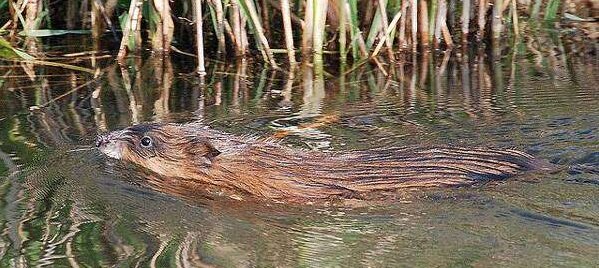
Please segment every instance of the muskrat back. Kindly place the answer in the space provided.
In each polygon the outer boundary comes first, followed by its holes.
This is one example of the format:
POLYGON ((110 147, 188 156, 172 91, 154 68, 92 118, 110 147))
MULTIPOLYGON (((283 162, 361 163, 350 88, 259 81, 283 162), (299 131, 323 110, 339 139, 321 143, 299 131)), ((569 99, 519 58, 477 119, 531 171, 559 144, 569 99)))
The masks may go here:
POLYGON ((194 123, 188 124, 142 124, 98 136, 96 146, 107 156, 136 164, 162 176, 175 177, 188 182, 207 184, 244 194, 278 200, 321 199, 335 197, 366 197, 369 193, 396 191, 407 188, 469 185, 480 181, 504 179, 522 172, 539 168, 539 162, 531 155, 511 149, 440 147, 398 147, 339 153, 327 153, 293 149, 265 139, 246 138, 219 132, 194 123))

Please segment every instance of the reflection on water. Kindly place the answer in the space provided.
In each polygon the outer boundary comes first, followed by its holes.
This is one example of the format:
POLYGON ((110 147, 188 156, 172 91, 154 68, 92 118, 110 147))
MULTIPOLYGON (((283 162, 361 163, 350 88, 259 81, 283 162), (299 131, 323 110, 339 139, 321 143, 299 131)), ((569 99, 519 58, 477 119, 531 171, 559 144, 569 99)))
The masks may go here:
POLYGON ((410 56, 393 66, 346 68, 324 67, 324 73, 302 65, 291 71, 270 70, 243 60, 231 65, 212 63, 204 82, 193 76, 193 65, 182 58, 133 58, 125 65, 111 65, 104 56, 79 59, 80 63, 100 70, 96 76, 56 68, 4 63, 0 68, 0 248, 0 266, 60 265, 65 266, 184 266, 447 266, 530 265, 597 266, 599 247, 599 157, 599 92, 596 60, 571 57, 557 46, 553 51, 533 50, 496 59, 483 51, 455 51, 443 54, 410 56), (156 178, 132 167, 103 158, 89 146, 96 133, 147 121, 184 122, 202 120, 212 127, 233 133, 283 137, 292 146, 330 151, 408 144, 450 144, 516 147, 566 167, 556 174, 536 174, 472 188, 416 191, 396 203, 349 207, 295 207, 257 202, 239 203, 202 195, 201 191, 156 178))

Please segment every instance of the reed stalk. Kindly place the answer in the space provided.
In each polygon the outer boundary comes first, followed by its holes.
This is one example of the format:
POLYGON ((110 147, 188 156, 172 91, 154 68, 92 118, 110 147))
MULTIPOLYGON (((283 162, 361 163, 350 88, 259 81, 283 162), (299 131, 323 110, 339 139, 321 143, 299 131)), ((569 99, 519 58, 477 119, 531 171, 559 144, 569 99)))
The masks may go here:
POLYGON ((139 27, 138 19, 141 15, 141 6, 142 2, 138 0, 131 0, 129 10, 125 24, 122 37, 118 55, 117 54, 117 59, 121 60, 125 57, 127 53, 127 49, 131 50, 135 49, 135 46, 137 42, 137 35, 133 36, 138 31, 139 27))
MULTIPOLYGON (((439 9, 436 15, 435 21, 434 23, 435 27, 434 28, 434 32, 433 37, 434 35, 434 40, 433 44, 434 48, 438 48, 442 37, 442 30, 441 32, 442 24, 442 20, 444 19, 443 15, 444 3, 440 3, 439 4, 439 9)), ((444 0, 439 0, 439 2, 441 2, 444 0)))
POLYGON ((391 33, 388 22, 386 6, 387 6, 387 1, 385 0, 380 0, 378 1, 379 7, 379 11, 382 21, 382 28, 381 37, 379 41, 380 43, 384 42, 386 46, 387 55, 390 60, 394 60, 394 57, 392 49, 392 45, 391 40, 393 39, 388 37, 391 33))
POLYGON ((438 10, 439 0, 432 0, 429 2, 428 15, 427 13, 428 21, 428 35, 429 33, 428 39, 430 43, 433 38, 434 38, 434 33, 436 25, 436 22, 438 10))
POLYGON ((96 40, 100 37, 102 28, 102 23, 100 17, 101 17, 100 12, 99 6, 97 5, 95 1, 94 0, 91 6, 91 21, 92 37, 95 41, 96 40))
POLYGON ((350 26, 351 42, 354 60, 362 58, 368 58, 368 52, 366 48, 365 42, 361 33, 358 26, 357 11, 357 0, 349 0, 345 5, 344 11, 346 19, 350 26))
POLYGON ((325 30, 327 13, 328 5, 328 1, 324 1, 319 3, 315 5, 313 4, 316 8, 315 7, 313 30, 314 62, 321 62, 322 58, 323 48, 326 31, 325 30))
MULTIPOLYGON (((459 18, 459 12, 458 6, 456 3, 459 1, 455 0, 447 0, 447 4, 448 8, 446 26, 447 24, 449 28, 454 29, 459 29, 459 19, 458 19, 456 23, 456 18, 459 18)), ((455 31, 456 33, 460 31, 455 31)))
POLYGON ((435 42, 434 44, 435 48, 439 48, 441 37, 443 39, 447 47, 449 48, 453 47, 453 41, 447 25, 447 4, 446 0, 439 0, 438 10, 436 18, 435 36, 435 42))
MULTIPOLYGON (((260 5, 257 6, 258 9, 261 16, 262 25, 264 30, 264 34, 269 38, 267 39, 271 39, 272 35, 271 34, 271 27, 270 29, 271 23, 271 19, 270 10, 267 6, 266 4, 266 0, 260 0, 260 5)), ((257 0, 256 3, 258 2, 257 0)))
POLYGON ((535 0, 535 1, 532 8, 531 14, 531 18, 534 20, 536 20, 538 18, 538 14, 539 14, 542 3, 542 0, 535 0))
POLYGON ((103 33, 105 26, 108 26, 116 39, 116 30, 112 22, 110 16, 111 18, 113 12, 116 5, 116 0, 108 1, 104 4, 99 0, 93 0, 92 4, 92 16, 96 18, 92 18, 92 34, 95 39, 99 38, 103 33))
POLYGON ((368 34, 366 38, 366 45, 367 49, 371 49, 377 38, 380 34, 382 26, 382 17, 380 12, 376 12, 373 17, 371 21, 370 26, 368 30, 368 34))
POLYGON ((343 11, 345 10, 344 5, 345 7, 344 1, 336 1, 337 5, 337 12, 339 15, 339 41, 338 39, 339 44, 340 60, 342 64, 342 66, 346 63, 347 57, 347 31, 346 27, 347 23, 346 13, 343 11))
MULTIPOLYGON (((241 9, 239 9, 240 21, 240 41, 241 45, 243 48, 244 53, 249 51, 249 45, 247 29, 246 28, 248 24, 247 23, 247 15, 246 17, 242 11, 241 13, 241 9)), ((264 60, 266 57, 264 50, 260 50, 264 60)), ((260 43, 258 41, 256 46, 260 47, 260 43)))
POLYGON ((289 62, 292 66, 295 62, 296 64, 295 56, 293 36, 292 30, 291 19, 291 15, 290 17, 291 12, 290 7, 289 0, 281 0, 281 9, 285 35, 285 40, 286 46, 289 62))
POLYGON ((520 33, 519 25, 518 8, 517 10, 516 0, 511 0, 511 3, 513 11, 512 16, 513 16, 512 19, 513 26, 515 38, 517 41, 519 38, 519 31, 520 33))
POLYGON ((469 29, 470 18, 471 10, 471 1, 469 0, 462 0, 462 5, 461 24, 462 44, 466 45, 468 41, 469 29))
POLYGON ((301 44, 302 48, 302 54, 306 59, 312 49, 313 45, 313 41, 314 33, 313 35, 314 27, 314 0, 307 0, 304 12, 304 26, 302 36, 302 40, 301 44))
MULTIPOLYGON (((429 46, 429 28, 428 23, 429 25, 428 16, 428 1, 426 0, 419 0, 418 2, 419 4, 418 9, 419 7, 418 28, 420 31, 420 43, 423 48, 423 49, 427 49, 429 46)), ((416 31, 413 32, 416 33, 416 31)))
MULTIPOLYGON (((231 50, 238 56, 245 56, 250 47, 261 54, 265 62, 277 67, 273 53, 285 53, 291 65, 299 60, 295 54, 296 45, 300 50, 305 61, 320 61, 325 53, 338 54, 342 62, 347 61, 349 52, 354 62, 375 62, 380 69, 388 59, 394 61, 395 52, 411 47, 413 51, 452 46, 454 37, 460 39, 462 46, 470 46, 467 40, 475 34, 479 42, 486 39, 498 41, 506 32, 513 33, 518 39, 522 20, 519 15, 531 22, 542 14, 541 20, 552 22, 559 18, 561 0, 459 0, 325 0, 206 0, 210 14, 202 14, 202 3, 192 0, 170 7, 170 0, 131 0, 128 11, 119 17, 123 35, 119 49, 118 59, 123 59, 129 51, 133 51, 142 47, 141 28, 146 26, 150 43, 155 51, 169 52, 175 25, 173 18, 177 18, 177 27, 185 27, 179 32, 183 40, 178 40, 184 49, 185 42, 196 44, 198 50, 194 54, 198 56, 198 72, 205 72, 205 55, 212 47, 220 54, 231 50), (214 30, 215 35, 202 33, 202 25, 214 30), (190 5, 195 24, 190 22, 186 7, 190 5), (386 59, 378 58, 382 49, 386 51, 386 59), (213 38, 215 46, 204 46, 213 38), (194 35, 182 36, 189 31, 195 31, 194 35), (301 41, 294 39, 293 33, 301 37, 301 41), (325 51, 326 46, 337 51, 325 51), (399 46, 392 44, 397 39, 399 46), (182 6, 183 14, 178 14, 182 6), (393 19, 388 17, 394 13, 393 19)), ((32 36, 40 32, 35 30, 41 28, 51 31, 54 13, 49 10, 55 5, 48 5, 46 0, 0 0, 0 8, 8 6, 9 14, 0 14, 0 18, 6 19, 0 30, 10 30, 14 37, 21 27, 24 35, 32 36)), ((118 0, 86 0, 79 2, 72 0, 57 0, 66 2, 64 9, 66 28, 91 27, 94 39, 100 39, 108 26, 115 32, 111 20, 118 0)))
POLYGON ((387 29, 379 42, 371 55, 371 59, 377 56, 379 52, 383 45, 387 43, 386 41, 390 38, 391 34, 395 29, 400 18, 401 16, 402 18, 402 14, 401 12, 397 12, 397 13, 394 17, 390 23, 389 27, 387 29))
MULTIPOLYGON (((231 43, 235 44, 235 48, 236 47, 238 42, 231 26, 231 25, 227 19, 225 19, 223 25, 224 23, 224 29, 226 34, 229 38, 231 41, 231 43)), ((235 53, 237 50, 238 49, 235 49, 235 53)))
POLYGON ((444 40, 446 44, 449 49, 453 47, 453 43, 452 36, 447 25, 446 19, 442 21, 441 29, 443 36, 444 40))
POLYGON ((561 1, 559 0, 549 0, 549 1, 546 8, 544 18, 545 21, 553 21, 556 19, 560 4, 561 1))
POLYGON ((488 8, 488 0, 479 0, 478 17, 478 24, 477 41, 481 41, 485 35, 486 15, 488 8))
POLYGON ((406 30, 407 12, 410 2, 406 0, 402 0, 401 7, 401 14, 403 14, 400 19, 400 23, 399 21, 400 27, 398 41, 400 50, 406 49, 408 47, 406 41, 405 37, 406 35, 406 30))
POLYGON ((39 16, 42 10, 42 1, 40 0, 27 0, 26 5, 25 22, 23 26, 24 27, 24 31, 28 31, 35 30, 39 28, 40 19, 41 19, 39 16))
POLYGON ((170 50, 170 45, 172 41, 174 28, 174 24, 171 15, 170 6, 168 0, 153 0, 153 6, 158 16, 156 16, 156 27, 155 31, 151 34, 152 46, 154 51, 158 51, 162 53, 168 53, 170 50))
POLYGON ((204 41, 203 32, 202 5, 201 0, 193 1, 194 7, 194 14, 196 30, 196 47, 197 51, 198 65, 197 70, 198 74, 202 76, 206 74, 204 54, 204 41))
POLYGON ((264 33, 264 29, 260 20, 258 16, 257 10, 254 4, 253 0, 237 0, 240 5, 243 9, 246 16, 249 17, 249 21, 254 31, 255 36, 259 39, 257 43, 262 47, 261 51, 263 55, 264 60, 270 63, 273 67, 277 67, 273 54, 271 50, 267 39, 264 33))
POLYGON ((498 40, 501 36, 503 28, 502 15, 502 8, 503 0, 494 0, 493 8, 492 13, 492 26, 491 24, 492 37, 494 40, 498 40))
POLYGON ((235 1, 230 2, 230 8, 231 24, 232 31, 234 38, 235 49, 236 47, 235 53, 237 56, 241 56, 245 54, 245 49, 243 45, 242 35, 241 18, 239 7, 235 1))
POLYGON ((212 4, 210 6, 214 9, 215 17, 215 31, 218 41, 218 49, 217 51, 220 55, 220 53, 224 53, 226 48, 225 37, 225 20, 223 8, 223 4, 221 0, 211 0, 212 4))
POLYGON ((418 13, 417 8, 418 10, 417 0, 410 0, 411 22, 411 29, 412 47, 412 51, 415 52, 417 51, 418 39, 417 41, 418 25, 418 13))
POLYGON ((9 27, 10 25, 9 32, 9 36, 10 36, 14 38, 17 32, 19 17, 23 15, 21 15, 22 10, 19 7, 19 3, 23 0, 17 0, 17 2, 12 1, 8 2, 9 11, 11 20, 9 22, 9 27))

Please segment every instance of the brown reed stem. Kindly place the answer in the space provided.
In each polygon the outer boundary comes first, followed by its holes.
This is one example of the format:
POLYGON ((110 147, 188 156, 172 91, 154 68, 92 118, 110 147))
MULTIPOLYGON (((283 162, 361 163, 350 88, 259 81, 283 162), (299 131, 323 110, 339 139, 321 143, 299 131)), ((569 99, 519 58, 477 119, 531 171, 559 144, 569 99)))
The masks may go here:
POLYGON ((243 42, 241 34, 242 30, 241 29, 241 22, 239 6, 237 5, 236 1, 233 1, 229 4, 231 4, 231 11, 230 11, 232 23, 232 30, 235 37, 235 45, 236 51, 235 51, 237 56, 241 56, 245 54, 246 51, 244 49, 243 42))
POLYGON ((406 20, 407 16, 406 12, 410 2, 406 0, 403 0, 402 3, 401 7, 401 11, 402 17, 401 15, 400 21, 399 38, 398 36, 400 50, 406 49, 407 47, 405 36, 406 26, 406 20))
POLYGON ((225 30, 225 32, 230 39, 233 44, 235 44, 235 47, 237 47, 238 42, 231 26, 227 19, 225 17, 225 20, 223 22, 225 30))
POLYGON ((387 56, 388 54, 389 59, 393 61, 394 55, 393 56, 392 46, 390 40, 390 38, 387 38, 390 33, 388 30, 389 29, 387 13, 386 8, 386 1, 384 0, 380 0, 378 1, 379 7, 379 11, 381 15, 382 23, 382 30, 381 34, 382 38, 380 38, 379 42, 383 42, 383 39, 386 46, 387 56))
POLYGON ((411 18, 411 27, 412 51, 415 52, 417 51, 417 47, 418 41, 417 42, 418 24, 418 13, 417 8, 418 10, 417 0, 411 0, 410 4, 411 18))
POLYGON ((372 58, 376 57, 379 51, 389 38, 391 34, 396 27, 399 20, 402 16, 402 12, 398 12, 394 17, 389 26, 385 32, 382 36, 379 42, 375 48, 375 49, 371 55, 371 59, 372 58))
MULTIPOLYGON (((240 9, 239 11, 240 19, 240 39, 241 45, 243 49, 244 54, 248 52, 249 50, 249 45, 247 29, 247 18, 240 9)), ((261 53, 263 57, 263 59, 266 59, 266 57, 263 50, 260 50, 261 53)))
POLYGON ((454 46, 452 38, 452 36, 447 25, 446 20, 444 20, 442 21, 441 32, 442 30, 443 37, 448 48, 452 48, 454 46))
POLYGON ((23 12, 18 7, 18 3, 17 3, 13 1, 9 1, 9 12, 11 16, 10 26, 9 35, 12 38, 14 38, 16 34, 18 26, 19 19, 19 15, 23 12))
POLYGON ((418 20, 419 18, 418 24, 419 22, 418 28, 420 31, 420 39, 421 45, 423 49, 427 49, 429 46, 429 36, 428 15, 428 5, 427 0, 419 0, 419 15, 418 20))
POLYGON ((156 31, 153 33, 151 33, 152 45, 154 51, 158 51, 162 53, 168 53, 170 50, 170 46, 172 39, 174 28, 174 24, 171 15, 171 11, 170 6, 168 0, 154 0, 153 3, 155 9, 159 15, 159 20, 157 23, 156 31))
POLYGON ((226 46, 224 33, 225 35, 225 20, 222 1, 220 0, 212 0, 212 5, 214 8, 215 13, 216 17, 216 34, 218 41, 218 45, 217 52, 220 53, 224 53, 226 46))

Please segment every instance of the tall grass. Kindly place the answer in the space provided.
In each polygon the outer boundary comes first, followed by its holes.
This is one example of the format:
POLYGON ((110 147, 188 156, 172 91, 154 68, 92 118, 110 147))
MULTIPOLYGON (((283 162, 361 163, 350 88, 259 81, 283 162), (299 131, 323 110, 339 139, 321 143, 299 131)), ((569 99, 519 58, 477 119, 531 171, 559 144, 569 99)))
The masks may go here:
POLYGON ((122 1, 110 0, 96 0, 77 3, 59 0, 49 6, 46 1, 0 0, 1 33, 14 37, 19 33, 26 36, 39 29, 72 29, 79 25, 83 28, 91 28, 95 38, 106 32, 118 32, 116 25, 120 25, 120 44, 118 58, 123 59, 129 53, 137 51, 143 46, 142 36, 146 37, 151 48, 156 52, 169 53, 172 46, 178 46, 177 51, 191 51, 190 47, 198 47, 194 53, 198 58, 198 72, 205 70, 203 54, 216 58, 226 58, 230 56, 245 57, 258 54, 267 63, 274 67, 284 61, 294 64, 299 50, 303 61, 321 60, 325 57, 332 57, 344 62, 349 61, 358 62, 366 59, 392 62, 398 53, 422 50, 450 48, 459 40, 462 47, 476 46, 482 42, 473 42, 475 36, 478 41, 499 40, 508 36, 518 36, 522 22, 538 19, 542 13, 542 20, 554 21, 560 17, 561 0, 516 1, 512 0, 323 0, 189 0, 179 1, 153 0, 149 1, 137 0, 122 1), (64 10, 68 16, 60 16, 64 10), (296 42, 300 45, 296 52, 296 42), (279 53, 287 57, 275 56, 279 53))

